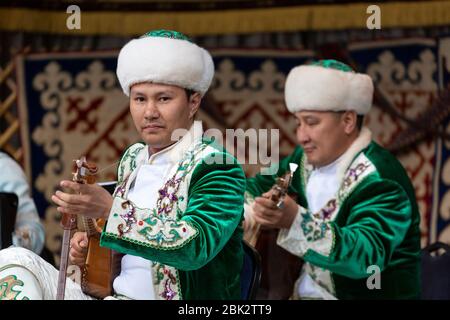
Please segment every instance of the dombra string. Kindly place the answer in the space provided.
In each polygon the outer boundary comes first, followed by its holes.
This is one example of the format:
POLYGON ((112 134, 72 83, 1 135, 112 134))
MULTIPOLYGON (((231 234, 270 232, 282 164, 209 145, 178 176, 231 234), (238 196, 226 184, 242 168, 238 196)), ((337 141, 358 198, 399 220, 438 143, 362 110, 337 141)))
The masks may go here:
MULTIPOLYGON (((110 164, 103 168, 99 170, 94 174, 92 175, 96 176, 112 167, 118 165, 116 164, 120 163, 120 158, 119 160, 115 162, 110 164)), ((76 161, 75 159, 74 161, 76 161)))

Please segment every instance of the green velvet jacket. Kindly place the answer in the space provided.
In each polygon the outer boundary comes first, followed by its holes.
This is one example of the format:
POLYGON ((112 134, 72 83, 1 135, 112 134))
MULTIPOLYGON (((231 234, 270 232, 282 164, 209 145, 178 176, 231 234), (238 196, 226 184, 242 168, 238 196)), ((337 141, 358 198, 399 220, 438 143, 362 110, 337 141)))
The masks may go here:
POLYGON ((180 160, 171 171, 170 177, 160 189, 151 191, 160 193, 156 208, 138 208, 126 200, 127 190, 136 173, 136 161, 145 146, 141 144, 135 144, 126 151, 119 166, 118 183, 114 197, 113 207, 101 237, 101 245, 123 253, 139 256, 154 262, 152 270, 157 280, 153 285, 158 299, 240 299, 240 274, 243 262, 242 229, 243 208, 245 187, 245 176, 241 167, 232 156, 204 139, 199 143, 188 143, 189 148, 177 148, 171 151, 175 156, 180 155, 180 160))
POLYGON ((341 185, 336 196, 319 212, 313 213, 308 210, 305 188, 312 167, 308 164, 302 149, 298 146, 291 155, 280 162, 278 172, 275 176, 265 175, 258 175, 247 180, 247 199, 258 196, 270 189, 277 177, 287 171, 291 162, 300 165, 295 173, 289 192, 298 195, 299 212, 290 230, 280 230, 278 244, 305 261, 303 271, 309 274, 313 280, 328 292, 338 299, 417 299, 420 294, 419 270, 420 234, 419 227, 420 217, 413 188, 405 170, 396 158, 369 138, 368 142, 359 150, 355 147, 350 153, 349 166, 342 171, 341 185), (380 272, 380 289, 369 289, 368 282, 374 285, 373 278, 369 279, 377 270, 370 266, 376 266, 380 272))

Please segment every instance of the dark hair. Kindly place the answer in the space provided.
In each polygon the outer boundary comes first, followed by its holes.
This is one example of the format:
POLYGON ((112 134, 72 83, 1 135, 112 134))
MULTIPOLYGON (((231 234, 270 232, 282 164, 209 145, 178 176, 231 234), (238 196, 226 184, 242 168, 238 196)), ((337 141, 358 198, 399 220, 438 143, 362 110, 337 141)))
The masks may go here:
POLYGON ((190 89, 186 89, 185 87, 186 96, 187 94, 187 99, 189 100, 191 96, 192 95, 196 92, 190 89))
POLYGON ((359 131, 361 130, 363 125, 364 119, 364 115, 357 115, 356 125, 359 131))

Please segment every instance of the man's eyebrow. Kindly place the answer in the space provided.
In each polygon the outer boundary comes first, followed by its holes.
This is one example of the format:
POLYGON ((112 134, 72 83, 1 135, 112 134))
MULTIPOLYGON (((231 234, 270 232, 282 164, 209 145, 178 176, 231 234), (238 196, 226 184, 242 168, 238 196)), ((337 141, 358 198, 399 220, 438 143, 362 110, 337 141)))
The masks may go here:
POLYGON ((141 95, 145 96, 146 94, 141 91, 136 91, 138 90, 133 91, 132 89, 131 94, 134 95, 141 95))
POLYGON ((143 91, 135 90, 136 91, 131 91, 131 95, 136 96, 151 96, 155 97, 163 95, 173 95, 174 93, 174 91, 169 89, 164 89, 162 90, 156 91, 149 93, 149 94, 143 91))
POLYGON ((307 115, 302 117, 304 118, 302 119, 307 120, 318 120, 318 117, 317 117, 313 115, 307 115))

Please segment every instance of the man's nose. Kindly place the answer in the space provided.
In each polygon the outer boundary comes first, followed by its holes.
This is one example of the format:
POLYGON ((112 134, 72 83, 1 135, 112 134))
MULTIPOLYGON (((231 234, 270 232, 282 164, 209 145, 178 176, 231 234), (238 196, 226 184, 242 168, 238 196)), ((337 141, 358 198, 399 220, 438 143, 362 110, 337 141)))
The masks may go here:
POLYGON ((306 129, 300 126, 297 129, 296 133, 298 142, 302 145, 303 145, 310 141, 310 138, 308 133, 306 129))
POLYGON ((148 102, 145 107, 144 116, 147 119, 154 119, 159 118, 160 115, 158 110, 154 103, 152 102, 148 102))

